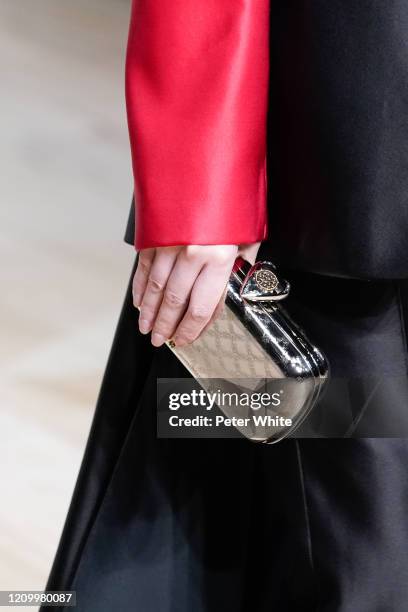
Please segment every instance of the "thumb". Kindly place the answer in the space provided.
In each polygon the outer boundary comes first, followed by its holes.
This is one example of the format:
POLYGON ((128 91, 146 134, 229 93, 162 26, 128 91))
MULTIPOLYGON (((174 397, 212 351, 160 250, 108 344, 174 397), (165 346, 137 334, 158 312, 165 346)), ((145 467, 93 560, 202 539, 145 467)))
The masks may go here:
POLYGON ((242 257, 253 265, 255 262, 257 254, 261 244, 261 241, 253 244, 244 244, 239 246, 238 255, 242 257))

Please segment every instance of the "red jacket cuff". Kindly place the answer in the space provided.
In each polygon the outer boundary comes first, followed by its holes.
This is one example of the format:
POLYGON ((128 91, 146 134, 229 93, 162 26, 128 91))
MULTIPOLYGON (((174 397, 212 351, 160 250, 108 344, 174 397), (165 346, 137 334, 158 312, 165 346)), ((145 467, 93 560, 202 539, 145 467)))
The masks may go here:
POLYGON ((126 65, 126 97, 135 187, 136 223, 136 248, 189 244, 237 244, 255 242, 266 238, 266 125, 269 69, 269 0, 230 1, 208 0, 133 0, 126 65))

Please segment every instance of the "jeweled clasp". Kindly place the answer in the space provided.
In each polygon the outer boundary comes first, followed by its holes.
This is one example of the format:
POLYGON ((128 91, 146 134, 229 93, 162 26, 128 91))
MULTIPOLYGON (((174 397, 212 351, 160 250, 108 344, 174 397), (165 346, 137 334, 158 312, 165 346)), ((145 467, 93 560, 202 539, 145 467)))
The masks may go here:
POLYGON ((265 301, 269 302, 274 301, 278 301, 284 299, 288 296, 290 289, 290 285, 287 280, 279 279, 275 265, 271 262, 266 261, 257 262, 251 267, 244 280, 241 287, 240 294, 242 298, 248 301, 265 301))

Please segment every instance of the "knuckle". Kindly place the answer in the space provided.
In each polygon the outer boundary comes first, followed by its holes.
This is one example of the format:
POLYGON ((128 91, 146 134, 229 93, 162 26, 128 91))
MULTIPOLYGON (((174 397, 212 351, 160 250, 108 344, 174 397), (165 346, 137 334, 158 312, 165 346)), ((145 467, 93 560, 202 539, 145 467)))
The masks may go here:
POLYGON ((187 245, 184 251, 184 257, 189 261, 196 260, 199 256, 201 252, 201 249, 199 245, 187 245))
POLYGON ((172 291, 166 291, 164 295, 163 301, 165 305, 171 307, 171 308, 183 306, 185 304, 186 300, 179 296, 179 295, 172 291))
POLYGON ((203 323, 207 321, 210 317, 211 316, 211 312, 209 312, 208 308, 201 306, 196 305, 192 305, 190 309, 189 310, 189 316, 192 321, 196 323, 203 323))
POLYGON ((140 269, 143 273, 147 273, 150 267, 148 261, 144 260, 139 260, 139 267, 140 269))
POLYGON ((162 292, 164 288, 164 284, 158 280, 152 277, 149 277, 149 289, 154 293, 158 293, 162 292))
POLYGON ((147 272, 149 269, 151 265, 151 259, 148 255, 141 252, 139 255, 138 266, 143 272, 147 272))
POLYGON ((230 265, 233 259, 230 252, 223 249, 219 249, 215 252, 214 257, 214 261, 217 265, 221 266, 225 266, 230 265))

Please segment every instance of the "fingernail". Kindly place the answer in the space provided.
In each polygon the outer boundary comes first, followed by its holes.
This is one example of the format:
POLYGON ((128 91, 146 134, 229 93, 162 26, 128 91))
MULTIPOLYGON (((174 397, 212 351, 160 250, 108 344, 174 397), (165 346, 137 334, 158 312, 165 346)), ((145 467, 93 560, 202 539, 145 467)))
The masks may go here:
POLYGON ((185 345, 186 343, 186 342, 183 338, 179 337, 176 336, 173 340, 174 340, 175 347, 180 347, 185 345))
POLYGON ((151 341, 153 345, 153 346, 158 347, 162 345, 165 341, 166 340, 164 336, 158 333, 154 332, 152 335, 151 341))
POLYGON ((145 319, 140 319, 139 322, 139 329, 142 334, 147 334, 151 329, 151 324, 149 320, 145 319))

